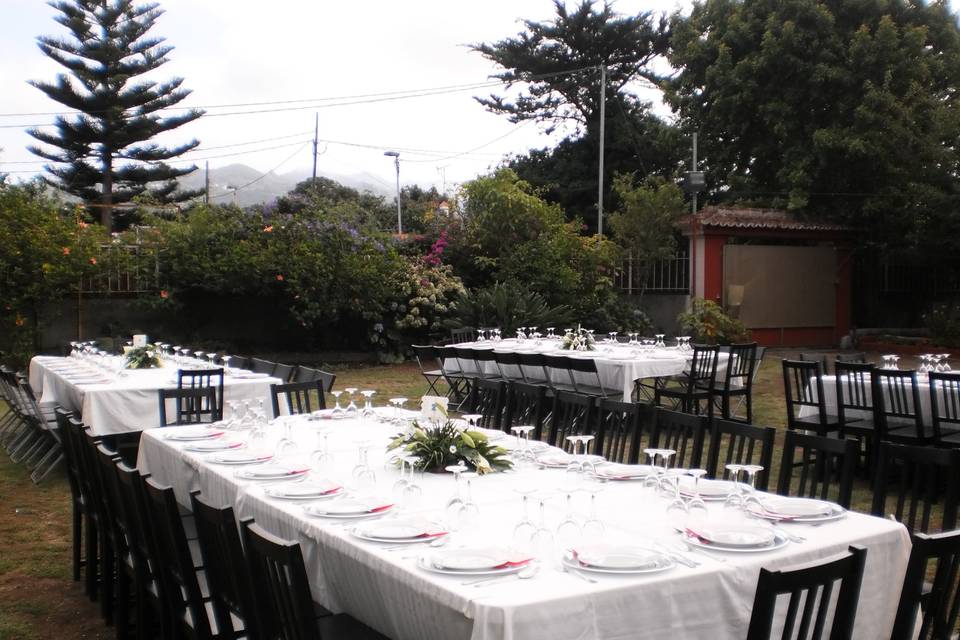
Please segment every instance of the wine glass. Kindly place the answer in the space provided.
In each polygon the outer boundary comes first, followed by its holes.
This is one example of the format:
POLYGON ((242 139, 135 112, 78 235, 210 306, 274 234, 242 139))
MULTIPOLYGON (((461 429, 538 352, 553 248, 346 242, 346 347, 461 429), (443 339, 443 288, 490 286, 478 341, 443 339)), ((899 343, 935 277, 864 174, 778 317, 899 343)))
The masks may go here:
POLYGON ((574 548, 580 541, 582 534, 582 529, 576 520, 573 508, 573 493, 567 493, 565 497, 565 514, 563 520, 557 525, 556 540, 564 550, 574 548))
POLYGON ((480 511, 478 506, 473 497, 472 486, 474 480, 479 477, 476 472, 468 471, 460 473, 461 477, 465 479, 466 487, 466 497, 461 507, 459 516, 461 527, 472 528, 479 523, 480 515, 480 511))
POLYGON ((661 450, 656 448, 645 448, 644 453, 648 458, 648 463, 651 468, 651 472, 644 478, 643 485, 644 489, 655 493, 660 484, 660 476, 662 469, 656 464, 657 459, 660 455, 661 450))
POLYGON ((727 463, 724 468, 728 471, 732 481, 731 489, 724 502, 724 509, 729 510, 740 510, 744 504, 744 500, 741 492, 741 488, 738 479, 739 475, 743 469, 743 465, 735 463, 727 463))
POLYGON ((467 466, 461 461, 456 465, 446 466, 445 470, 454 474, 454 493, 446 502, 445 509, 448 526, 451 530, 456 530, 459 525, 461 513, 465 502, 462 498, 460 484, 460 478, 461 474, 467 471, 467 466))
POLYGON ((414 509, 419 506, 422 496, 422 491, 421 484, 423 473, 423 469, 419 466, 420 458, 413 454, 407 454, 401 459, 408 464, 408 477, 406 486, 403 491, 403 500, 408 509, 414 509))
POLYGON ((543 563, 547 563, 551 561, 553 554, 554 536, 546 521, 546 512, 545 499, 539 500, 539 523, 536 528, 531 542, 534 550, 539 560, 543 563))
POLYGON ((666 347, 664 340, 665 338, 665 334, 655 334, 656 343, 655 341, 655 347, 662 349, 666 347))
POLYGON ((682 497, 680 490, 680 477, 685 474, 685 470, 675 469, 670 469, 665 475, 665 481, 670 485, 673 495, 666 508, 667 519, 677 528, 682 528, 685 524, 686 519, 689 514, 689 507, 682 497))
POLYGON ((946 353, 938 354, 940 359, 942 359, 942 372, 948 372, 952 371, 948 361, 950 354, 946 353))
POLYGON ((522 517, 513 530, 513 541, 515 546, 522 549, 528 548, 532 543, 537 528, 530 517, 529 508, 529 497, 537 490, 530 488, 516 488, 513 490, 521 495, 522 503, 522 517))
POLYGON ((742 468, 747 477, 747 483, 746 490, 743 501, 743 510, 763 511, 763 507, 756 493, 755 483, 757 474, 765 469, 762 465, 750 464, 743 464, 742 468))
POLYGON ((320 472, 326 469, 332 469, 334 462, 334 457, 329 447, 328 437, 330 429, 325 426, 318 429, 318 448, 313 451, 311 455, 311 466, 315 471, 320 472))
POLYGON ((706 518, 708 514, 708 508, 699 491, 699 480, 708 472, 704 469, 691 469, 686 472, 693 477, 693 495, 688 504, 688 513, 691 518, 706 518))
POLYGON ((483 414, 466 414, 462 417, 467 423, 467 429, 474 429, 478 427, 480 423, 483 418, 483 414))
POLYGON ((406 467, 407 463, 406 456, 399 455, 394 458, 395 462, 399 464, 399 478, 393 483, 392 491, 395 500, 402 501, 405 489, 406 489, 409 483, 406 477, 406 467))
POLYGON ((347 417, 356 418, 360 412, 354 400, 354 395, 359 390, 355 387, 344 388, 349 400, 349 403, 345 410, 347 417))
POLYGON ((376 390, 364 390, 360 392, 364 399, 364 406, 361 412, 361 418, 369 419, 375 417, 376 413, 373 408, 372 397, 376 394, 376 390))
POLYGON ((368 452, 371 445, 369 441, 363 440, 358 443, 358 452, 357 463, 351 473, 356 489, 361 492, 372 490, 376 485, 376 476, 374 471, 368 463, 368 452))
POLYGON ((331 413, 331 418, 335 419, 339 419, 344 418, 346 414, 344 410, 340 405, 340 397, 344 391, 338 390, 331 390, 330 393, 335 399, 335 406, 331 413))
POLYGON ((394 417, 392 421, 394 424, 401 425, 404 421, 401 414, 403 406, 408 400, 406 397, 397 397, 389 399, 389 403, 394 407, 394 417))

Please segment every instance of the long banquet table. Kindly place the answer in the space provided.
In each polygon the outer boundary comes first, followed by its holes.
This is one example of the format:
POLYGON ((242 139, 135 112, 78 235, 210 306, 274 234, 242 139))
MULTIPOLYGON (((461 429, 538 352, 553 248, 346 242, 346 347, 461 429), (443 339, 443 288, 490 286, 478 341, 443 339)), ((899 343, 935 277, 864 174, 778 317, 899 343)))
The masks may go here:
MULTIPOLYGON (((605 389, 621 391, 623 401, 630 401, 633 393, 635 380, 676 375, 683 372, 692 358, 692 351, 682 352, 675 347, 660 348, 645 350, 636 345, 621 343, 614 344, 598 341, 594 351, 578 351, 560 350, 558 341, 544 338, 540 340, 529 339, 521 342, 515 339, 506 339, 499 341, 482 341, 457 344, 457 348, 498 351, 516 353, 543 353, 595 360, 599 377, 605 389)), ((550 370, 551 379, 569 384, 568 374, 564 371, 550 370)), ((718 360, 718 380, 726 368, 729 353, 720 353, 718 360)), ((447 361, 444 366, 454 372, 460 369, 460 362, 447 361)), ((486 363, 484 373, 497 373, 495 363, 486 363)), ((580 373, 575 373, 578 379, 587 384, 595 384, 595 379, 591 380, 580 373)), ((471 363, 464 363, 465 372, 476 372, 471 363)))
MULTIPOLYGON (((158 389, 177 387, 177 369, 172 366, 152 369, 125 370, 120 374, 106 371, 83 360, 50 356, 35 356, 30 362, 29 381, 32 388, 40 393, 40 402, 62 405, 67 410, 80 412, 83 420, 97 435, 104 435, 129 432, 159 426, 158 389)), ((279 379, 251 373, 242 373, 238 375, 226 375, 224 382, 224 396, 226 401, 239 400, 263 401, 270 413, 270 384, 281 383, 279 379)), ((168 410, 173 411, 171 404, 168 410)))
MULTIPOLYGON (((760 568, 790 567, 832 556, 857 543, 869 548, 854 637, 864 639, 886 637, 891 629, 910 547, 909 535, 900 523, 852 512, 836 521, 813 526, 782 524, 792 533, 804 536, 807 541, 760 553, 718 553, 684 550, 666 517, 665 499, 636 482, 607 482, 597 497, 597 513, 606 525, 606 542, 653 541, 700 563, 695 569, 680 565, 663 572, 637 576, 601 575, 593 585, 548 564, 532 579, 508 581, 486 589, 462 585, 460 577, 436 574, 417 567, 418 556, 433 551, 424 544, 397 551, 384 545, 357 539, 343 522, 307 516, 301 504, 269 498, 260 484, 239 480, 235 467, 212 464, 201 454, 191 454, 165 436, 187 426, 143 432, 138 467, 160 482, 174 486, 179 502, 189 506, 189 492, 198 488, 211 503, 233 505, 239 518, 251 516, 270 532, 302 544, 314 599, 335 612, 346 612, 394 639, 479 640, 539 638, 561 639, 691 638, 732 639, 745 637, 760 568)), ((310 466, 310 454, 325 437, 335 460, 329 468, 310 472, 349 486, 359 441, 373 442, 370 461, 377 474, 376 492, 387 502, 398 473, 386 461, 385 445, 400 427, 371 420, 314 420, 287 418, 289 429, 272 423, 264 448, 271 450, 284 432, 297 443, 297 453, 286 462, 310 466)), ((518 489, 552 492, 545 513, 546 525, 554 529, 564 515, 564 494, 554 491, 566 482, 565 471, 527 468, 474 478, 471 489, 481 512, 478 524, 454 533, 446 548, 479 545, 509 546, 522 510, 518 489)), ((436 520, 443 528, 445 503, 455 487, 450 474, 424 474, 422 500, 403 511, 436 520)), ((250 440, 248 433, 230 431, 226 437, 250 440)), ((712 514, 724 509, 711 502, 712 514)), ((579 513, 588 508, 575 501, 579 513)))
MULTIPOLYGON (((920 412, 925 425, 930 425, 932 421, 930 387, 926 374, 918 374, 918 385, 920 400, 920 412)), ((827 414, 837 415, 837 405, 836 376, 822 376, 824 392, 824 402, 827 414)), ((846 410, 849 417, 873 417, 867 412, 846 410)), ((812 415, 814 411, 806 408, 800 415, 812 415)), ((867 392, 869 397, 872 393, 872 389, 868 385, 867 392)), ((868 401, 872 403, 872 398, 868 397, 868 401)))

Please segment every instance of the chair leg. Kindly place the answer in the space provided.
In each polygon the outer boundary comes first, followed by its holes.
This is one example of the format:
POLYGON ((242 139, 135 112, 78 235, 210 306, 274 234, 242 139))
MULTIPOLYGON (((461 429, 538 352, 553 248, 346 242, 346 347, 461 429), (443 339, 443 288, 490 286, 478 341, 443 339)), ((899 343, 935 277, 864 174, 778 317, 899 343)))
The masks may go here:
POLYGON ((97 597, 98 569, 99 565, 98 558, 98 534, 97 527, 93 519, 87 516, 86 521, 85 552, 85 592, 92 601, 96 601, 97 597))
POLYGON ((80 581, 81 566, 83 562, 81 557, 82 541, 82 535, 84 530, 82 513, 75 502, 72 511, 73 537, 72 553, 73 561, 73 577, 74 581, 80 581))

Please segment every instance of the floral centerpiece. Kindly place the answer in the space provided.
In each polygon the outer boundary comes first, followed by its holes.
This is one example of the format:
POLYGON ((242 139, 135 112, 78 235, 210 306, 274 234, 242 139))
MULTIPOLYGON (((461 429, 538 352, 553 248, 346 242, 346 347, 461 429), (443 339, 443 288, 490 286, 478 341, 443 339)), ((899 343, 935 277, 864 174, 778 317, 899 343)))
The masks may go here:
POLYGON ((155 368, 160 365, 160 360, 159 356, 160 352, 159 348, 153 344, 146 344, 146 345, 129 349, 125 354, 125 360, 124 367, 130 369, 138 369, 155 368))
POLYGON ((595 350, 595 341, 593 335, 588 331, 578 326, 576 330, 569 331, 563 337, 561 343, 561 349, 567 350, 588 351, 595 350))
POLYGON ((486 435, 478 431, 460 429, 449 420, 442 423, 438 422, 431 426, 423 426, 418 421, 414 422, 409 432, 398 434, 390 444, 388 450, 401 449, 418 458, 416 464, 417 468, 427 471, 441 471, 447 466, 463 463, 469 468, 481 475, 495 471, 501 471, 511 468, 513 462, 506 458, 507 450, 501 447, 491 445, 486 435))

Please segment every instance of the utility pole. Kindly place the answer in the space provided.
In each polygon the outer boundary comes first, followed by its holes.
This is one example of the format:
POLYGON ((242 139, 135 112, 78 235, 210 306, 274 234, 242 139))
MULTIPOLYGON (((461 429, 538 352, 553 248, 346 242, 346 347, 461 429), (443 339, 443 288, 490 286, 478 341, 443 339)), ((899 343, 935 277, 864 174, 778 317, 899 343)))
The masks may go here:
POLYGON ((382 155, 394 158, 396 171, 396 192, 397 214, 397 220, 398 236, 402 236, 402 216, 401 201, 400 178, 399 152, 390 150, 386 152, 382 155))
POLYGON ((210 198, 210 188, 209 165, 209 161, 205 161, 205 191, 204 204, 209 206, 210 198))
POLYGON ((318 135, 319 115, 317 112, 315 115, 315 129, 313 141, 313 162, 312 177, 314 181, 317 177, 317 166, 318 144, 318 135))
POLYGON ((599 165, 598 188, 598 227, 597 231, 598 235, 603 235, 603 206, 604 184, 604 157, 605 135, 605 96, 606 74, 605 65, 601 66, 600 109, 599 146, 599 165))
MULTIPOLYGON (((697 153, 698 133, 693 131, 692 138, 692 157, 691 172, 697 172, 697 153)), ((692 209, 691 213, 694 215, 697 213, 698 191, 693 191, 692 196, 692 209)))

